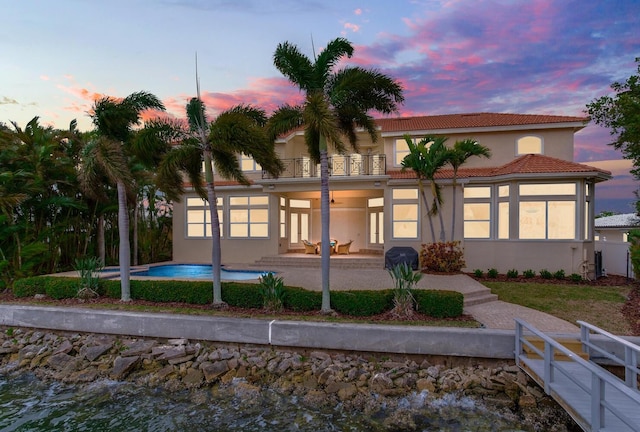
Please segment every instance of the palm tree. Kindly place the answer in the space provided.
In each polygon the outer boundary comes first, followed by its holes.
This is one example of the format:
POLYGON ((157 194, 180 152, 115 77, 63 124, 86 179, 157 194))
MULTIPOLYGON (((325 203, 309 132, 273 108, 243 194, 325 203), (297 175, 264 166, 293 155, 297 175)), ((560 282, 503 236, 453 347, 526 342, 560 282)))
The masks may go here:
POLYGON ((409 153, 401 162, 403 171, 410 169, 414 171, 418 180, 418 187, 429 219, 429 223, 432 239, 435 244, 436 238, 432 220, 432 216, 438 215, 440 222, 440 230, 439 241, 445 241, 444 224, 440 207, 443 201, 440 186, 435 179, 436 173, 447 163, 449 154, 445 145, 446 137, 438 137, 428 136, 415 143, 410 136, 406 135, 404 137, 409 149, 409 153), (425 193, 423 181, 429 181, 430 188, 433 198, 433 204, 430 206, 425 193))
POLYGON ((371 109, 386 114, 397 111, 397 105, 403 102, 402 87, 391 78, 377 71, 356 67, 347 67, 334 72, 335 65, 345 57, 351 58, 354 50, 350 42, 343 38, 336 38, 328 43, 325 49, 312 61, 295 46, 286 41, 278 45, 273 56, 275 67, 305 94, 304 102, 296 106, 285 105, 277 110, 270 119, 270 129, 273 137, 302 125, 305 127, 305 141, 311 160, 321 165, 321 218, 322 312, 327 313, 331 312, 329 283, 330 269, 329 253, 330 239, 328 148, 329 143, 339 153, 347 152, 341 137, 346 136, 353 149, 357 152, 356 128, 364 128, 375 142, 377 138, 374 120, 368 113, 371 109))
MULTIPOLYGON (((181 173, 186 174, 197 193, 208 201, 211 221, 212 239, 213 301, 214 307, 223 307, 221 288, 221 259, 220 232, 214 176, 214 171, 224 178, 234 180, 244 185, 250 185, 240 166, 238 157, 241 153, 252 157, 262 168, 276 178, 283 169, 280 161, 275 154, 274 143, 265 130, 267 118, 263 110, 245 105, 240 105, 224 111, 210 125, 206 120, 204 103, 198 98, 192 98, 186 108, 189 125, 189 132, 166 124, 167 130, 179 132, 174 138, 179 144, 165 152, 159 165, 157 182, 166 194, 168 199, 178 201, 185 192, 181 173), (204 180, 202 174, 202 164, 203 160, 205 169, 204 180)), ((148 141, 145 146, 161 144, 148 141)), ((147 152, 152 155, 157 152, 147 152)))
POLYGON ((474 156, 483 157, 487 158, 491 157, 491 151, 486 147, 479 144, 476 140, 470 139, 467 139, 455 142, 453 148, 449 149, 448 162, 453 167, 453 187, 452 210, 452 219, 451 242, 455 241, 456 202, 457 177, 458 169, 470 158, 474 156))
POLYGON ((79 177, 84 190, 89 194, 98 194, 103 191, 97 186, 102 175, 106 176, 111 183, 116 185, 118 200, 119 263, 121 282, 121 301, 130 301, 130 268, 131 256, 129 236, 129 224, 128 201, 135 201, 134 180, 130 164, 132 157, 130 150, 134 126, 139 124, 142 112, 149 109, 164 110, 164 105, 155 95, 142 91, 131 94, 120 101, 107 96, 97 100, 90 115, 96 130, 96 138, 88 143, 83 150, 81 172, 79 177))

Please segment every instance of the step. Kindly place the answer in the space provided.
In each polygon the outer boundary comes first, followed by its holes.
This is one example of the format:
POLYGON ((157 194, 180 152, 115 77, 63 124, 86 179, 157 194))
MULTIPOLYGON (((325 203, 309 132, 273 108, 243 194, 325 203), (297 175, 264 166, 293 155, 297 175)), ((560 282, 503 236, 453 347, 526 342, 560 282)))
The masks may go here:
MULTIPOLYGON (((270 256, 265 256, 255 262, 252 266, 276 267, 287 266, 313 268, 321 268, 321 257, 312 255, 308 257, 292 257, 270 256)), ((377 257, 352 258, 344 257, 332 259, 330 264, 332 268, 351 269, 372 269, 370 268, 380 269, 384 267, 384 259, 377 257)))
MULTIPOLYGON (((559 338, 553 339, 564 346, 564 347, 585 360, 589 360, 589 355, 582 351, 582 344, 579 339, 569 338, 559 338)), ((524 338, 534 345, 539 351, 544 351, 544 342, 542 338, 530 336, 524 338)), ((543 357, 532 351, 530 347, 524 345, 523 349, 529 358, 534 359, 540 359, 543 357)), ((571 359, 565 354, 554 350, 554 360, 561 361, 570 361, 571 359)))
POLYGON ((464 293, 464 307, 467 307, 482 304, 493 302, 498 300, 498 296, 496 294, 492 294, 490 291, 487 293, 481 293, 477 294, 473 293, 464 293))

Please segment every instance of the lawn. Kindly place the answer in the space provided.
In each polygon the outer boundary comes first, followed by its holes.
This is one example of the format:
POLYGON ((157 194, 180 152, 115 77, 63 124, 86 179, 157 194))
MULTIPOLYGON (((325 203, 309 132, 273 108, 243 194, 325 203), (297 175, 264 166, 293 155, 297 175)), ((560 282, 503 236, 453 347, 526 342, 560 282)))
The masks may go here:
POLYGON ((503 301, 520 305, 545 312, 570 322, 574 323, 578 320, 585 321, 615 334, 632 334, 630 327, 621 310, 631 289, 629 286, 603 286, 569 285, 537 283, 482 281, 486 286, 503 301))

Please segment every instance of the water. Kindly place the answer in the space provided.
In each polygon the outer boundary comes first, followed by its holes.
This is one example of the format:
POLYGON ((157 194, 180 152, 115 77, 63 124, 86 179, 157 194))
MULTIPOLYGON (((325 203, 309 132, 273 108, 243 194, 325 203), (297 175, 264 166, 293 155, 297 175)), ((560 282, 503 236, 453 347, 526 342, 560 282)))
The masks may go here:
MULTIPOLYGON (((149 276, 156 277, 179 278, 208 279, 212 279, 212 269, 211 265, 187 264, 176 264, 174 265, 166 265, 152 266, 143 271, 132 271, 131 274, 135 276, 149 276)), ((261 270, 229 270, 221 268, 221 280, 228 280, 239 281, 246 280, 254 280, 270 272, 261 270)), ((103 271, 116 272, 120 270, 116 268, 111 268, 103 271)))
MULTIPOLYGON (((78 431, 223 431, 264 432, 275 431, 351 431, 355 432, 392 430, 384 426, 392 410, 384 410, 368 415, 348 411, 341 406, 325 409, 309 406, 295 396, 283 396, 271 391, 262 390, 258 396, 238 398, 238 382, 225 388, 175 392, 138 386, 128 382, 102 381, 76 387, 55 382, 43 382, 30 375, 4 376, 0 374, 0 432, 17 431, 47 431, 51 430, 78 431)), ((459 399, 451 395, 429 404, 424 393, 399 400, 394 410, 410 415, 397 417, 415 422, 417 431, 459 432, 466 431, 508 432, 523 431, 519 426, 481 408, 468 398, 459 399)))

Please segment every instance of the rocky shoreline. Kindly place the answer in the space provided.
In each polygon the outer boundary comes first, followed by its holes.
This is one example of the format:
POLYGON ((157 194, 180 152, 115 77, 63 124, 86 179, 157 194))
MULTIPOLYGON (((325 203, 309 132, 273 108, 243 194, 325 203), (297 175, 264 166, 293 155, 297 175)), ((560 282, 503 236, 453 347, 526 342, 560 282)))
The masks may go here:
POLYGON ((28 329, 0 327, 0 374, 31 372, 42 380, 54 380, 79 385, 102 379, 124 380, 151 387, 160 387, 170 391, 210 389, 214 391, 232 386, 235 396, 248 400, 255 398, 266 388, 285 395, 295 395, 302 403, 320 407, 340 406, 345 409, 375 414, 382 409, 393 412, 384 420, 390 430, 415 430, 414 412, 400 402, 405 398, 414 395, 434 400, 450 395, 470 398, 492 411, 521 422, 528 431, 568 431, 579 430, 570 417, 512 362, 446 357, 406 356, 377 354, 292 350, 273 347, 191 341, 184 339, 154 339, 95 334, 70 333, 28 329))

